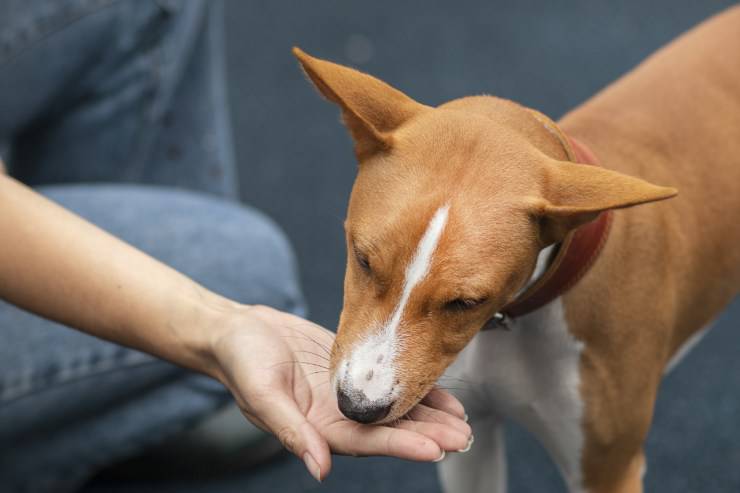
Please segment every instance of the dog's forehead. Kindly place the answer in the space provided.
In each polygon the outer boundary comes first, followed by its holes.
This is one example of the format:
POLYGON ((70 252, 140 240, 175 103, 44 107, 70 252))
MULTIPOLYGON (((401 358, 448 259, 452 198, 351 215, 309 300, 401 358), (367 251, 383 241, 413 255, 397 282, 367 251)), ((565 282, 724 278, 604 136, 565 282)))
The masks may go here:
POLYGON ((433 149, 438 153, 455 153, 508 148, 522 148, 529 145, 528 140, 511 120, 496 118, 474 111, 469 111, 453 106, 442 106, 419 115, 408 122, 394 132, 394 144, 417 150, 427 148, 433 149))
POLYGON ((434 269, 437 274, 451 273, 453 277, 477 270, 485 270, 491 263, 485 260, 497 256, 516 257, 511 254, 528 234, 530 223, 525 214, 518 214, 505 204, 487 203, 477 203, 462 195, 456 194, 435 194, 428 198, 423 196, 413 195, 392 205, 383 199, 367 211, 362 210, 348 217, 346 225, 350 242, 349 248, 375 257, 390 269, 396 264, 400 271, 404 261, 408 262, 429 226, 430 221, 441 207, 447 207, 445 226, 437 242, 435 264, 442 262, 441 269, 434 269))
MULTIPOLYGON (((409 203, 434 195, 445 194, 449 197, 459 196, 468 198, 480 204, 497 204, 496 199, 509 193, 516 194, 532 187, 544 156, 526 140, 497 123, 475 114, 466 119, 460 111, 441 111, 442 118, 419 117, 394 135, 393 146, 385 152, 368 157, 361 162, 349 207, 366 205, 386 211, 407 208, 409 203)), ((432 208, 448 198, 437 197, 428 208, 432 208)))
MULTIPOLYGON (((402 237, 406 243, 421 236, 425 223, 442 204, 450 204, 450 215, 446 231, 456 239, 474 245, 479 237, 493 234, 507 236, 520 226, 529 226, 529 217, 525 211, 526 203, 522 185, 511 186, 506 179, 498 179, 495 175, 478 173, 474 170, 459 169, 446 171, 424 169, 432 166, 425 163, 384 162, 361 169, 352 191, 348 209, 346 227, 350 235, 371 239, 377 244, 402 237)), ((446 168, 442 165, 436 168, 446 168)))

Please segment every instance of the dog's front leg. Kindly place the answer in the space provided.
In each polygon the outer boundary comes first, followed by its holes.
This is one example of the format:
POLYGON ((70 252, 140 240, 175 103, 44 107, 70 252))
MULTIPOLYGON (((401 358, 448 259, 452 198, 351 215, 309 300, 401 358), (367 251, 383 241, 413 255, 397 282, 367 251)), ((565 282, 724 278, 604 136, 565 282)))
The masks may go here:
POLYGON ((507 480, 504 433, 502 421, 496 416, 489 415, 471 418, 470 422, 473 432, 475 441, 467 452, 451 453, 438 465, 438 473, 443 489, 447 493, 465 492, 470 493, 505 493, 507 480))

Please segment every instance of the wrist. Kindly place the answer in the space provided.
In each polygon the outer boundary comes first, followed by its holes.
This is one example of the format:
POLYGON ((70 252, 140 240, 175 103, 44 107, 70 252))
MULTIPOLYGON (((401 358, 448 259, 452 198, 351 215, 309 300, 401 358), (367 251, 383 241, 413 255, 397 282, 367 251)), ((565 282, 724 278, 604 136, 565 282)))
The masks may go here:
POLYGON ((172 338, 176 341, 174 346, 179 348, 178 355, 181 360, 177 363, 222 381, 221 371, 215 349, 219 340, 223 338, 228 331, 235 313, 240 312, 243 306, 193 283, 188 289, 189 293, 180 297, 180 302, 184 301, 178 310, 174 310, 172 317, 168 324, 172 338))

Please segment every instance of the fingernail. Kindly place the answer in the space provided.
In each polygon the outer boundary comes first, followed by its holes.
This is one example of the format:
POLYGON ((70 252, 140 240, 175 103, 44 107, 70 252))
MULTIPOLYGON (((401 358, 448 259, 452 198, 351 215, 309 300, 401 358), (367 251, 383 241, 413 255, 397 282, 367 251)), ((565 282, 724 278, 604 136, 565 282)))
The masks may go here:
POLYGON ((466 422, 468 422, 469 418, 467 414, 468 413, 465 413, 463 419, 466 422))
POLYGON ((440 457, 433 461, 434 463, 442 461, 445 457, 446 456, 446 452, 443 450, 441 453, 440 457))
POLYGON ((466 447, 463 449, 458 450, 458 452, 463 453, 468 452, 471 448, 474 441, 474 435, 471 434, 468 440, 466 447))
POLYGON ((320 467, 313 457, 307 452, 303 454, 303 460, 310 474, 321 484, 321 471, 320 467))

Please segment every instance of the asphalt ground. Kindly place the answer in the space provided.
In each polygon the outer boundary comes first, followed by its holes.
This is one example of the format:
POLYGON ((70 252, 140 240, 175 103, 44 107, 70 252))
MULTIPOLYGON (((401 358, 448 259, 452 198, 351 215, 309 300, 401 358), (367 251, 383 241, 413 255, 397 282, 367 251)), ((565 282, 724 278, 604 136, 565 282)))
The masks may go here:
MULTIPOLYGON (((721 1, 519 1, 376 1, 314 0, 307 2, 252 2, 226 0, 230 95, 243 201, 265 210, 284 227, 298 251, 303 284, 314 320, 334 328, 341 308, 341 291, 345 257, 342 224, 355 167, 350 140, 339 123, 337 108, 321 100, 302 75, 289 51, 295 44, 312 54, 357 67, 382 78, 423 103, 434 105, 464 95, 487 93, 513 99, 556 118, 622 74, 670 39, 733 2, 721 1)), ((703 341, 665 381, 657 403, 654 424, 647 445, 647 492, 740 492, 740 304, 736 301, 703 341)), ((164 483, 92 482, 84 492, 225 492, 436 492, 439 488, 433 466, 383 458, 336 458, 331 476, 320 486, 312 480, 298 460, 286 457, 263 467, 215 481, 174 481, 164 483)), ((507 429, 510 488, 512 492, 556 492, 565 490, 556 470, 539 445, 522 430, 512 425, 507 429)), ((738 47, 728 47, 727 56, 739 56, 738 47)))

